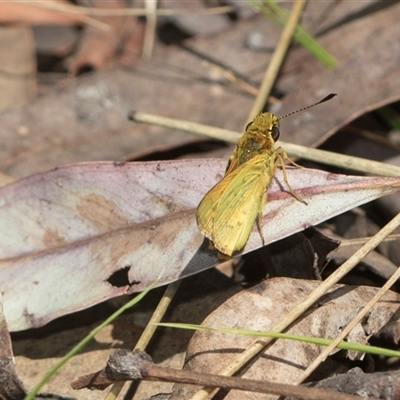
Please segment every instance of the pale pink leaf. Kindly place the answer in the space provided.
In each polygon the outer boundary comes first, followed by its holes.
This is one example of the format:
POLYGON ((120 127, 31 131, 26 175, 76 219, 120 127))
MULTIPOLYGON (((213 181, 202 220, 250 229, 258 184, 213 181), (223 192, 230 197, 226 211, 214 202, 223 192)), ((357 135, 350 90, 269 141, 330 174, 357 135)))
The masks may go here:
MULTIPOLYGON (((195 218, 195 209, 207 190, 221 178, 225 168, 226 160, 190 160, 117 164, 106 162, 69 165, 44 173, 36 174, 0 189, 0 278, 5 315, 11 331, 40 326, 59 316, 86 308, 111 297, 140 291, 155 281, 161 285, 201 271, 218 263, 216 252, 208 249, 207 242, 197 228, 195 218), (109 283, 109 278, 119 270, 126 271, 126 282, 119 285, 109 283)), ((400 178, 362 177, 338 175, 310 169, 288 168, 289 181, 295 192, 307 201, 308 205, 299 202, 288 193, 279 170, 268 191, 269 198, 263 217, 263 233, 267 243, 276 241, 373 199, 397 191, 400 186, 400 178)), ((261 246, 260 236, 255 227, 243 252, 248 252, 261 246)))

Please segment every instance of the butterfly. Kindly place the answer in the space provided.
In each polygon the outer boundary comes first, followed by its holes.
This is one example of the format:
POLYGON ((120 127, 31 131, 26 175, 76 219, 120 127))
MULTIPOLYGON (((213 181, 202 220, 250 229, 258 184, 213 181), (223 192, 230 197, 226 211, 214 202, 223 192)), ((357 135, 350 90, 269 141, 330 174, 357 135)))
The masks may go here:
POLYGON ((296 112, 309 108, 326 101, 336 95, 330 94, 320 101, 312 105, 279 118, 271 113, 259 113, 252 122, 248 124, 229 159, 225 174, 217 184, 209 190, 201 201, 196 211, 196 217, 198 228, 210 241, 211 247, 218 250, 220 258, 226 258, 243 249, 247 242, 256 218, 258 227, 263 243, 265 242, 261 232, 261 215, 267 200, 267 189, 274 175, 276 169, 279 164, 283 171, 284 180, 292 196, 303 203, 308 204, 293 191, 288 181, 284 162, 285 158, 298 167, 287 155, 281 147, 275 148, 275 143, 279 137, 279 120, 296 112))

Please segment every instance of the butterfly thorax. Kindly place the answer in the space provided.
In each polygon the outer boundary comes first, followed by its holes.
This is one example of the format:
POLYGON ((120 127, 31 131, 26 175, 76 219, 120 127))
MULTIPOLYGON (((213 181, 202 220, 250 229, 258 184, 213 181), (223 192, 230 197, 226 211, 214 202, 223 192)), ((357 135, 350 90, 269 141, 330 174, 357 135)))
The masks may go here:
POLYGON ((270 113, 259 113, 253 121, 247 125, 245 132, 240 138, 232 155, 229 160, 226 173, 231 172, 257 155, 262 154, 266 156, 272 156, 275 150, 275 142, 279 135, 279 125, 278 118, 274 115, 270 113))

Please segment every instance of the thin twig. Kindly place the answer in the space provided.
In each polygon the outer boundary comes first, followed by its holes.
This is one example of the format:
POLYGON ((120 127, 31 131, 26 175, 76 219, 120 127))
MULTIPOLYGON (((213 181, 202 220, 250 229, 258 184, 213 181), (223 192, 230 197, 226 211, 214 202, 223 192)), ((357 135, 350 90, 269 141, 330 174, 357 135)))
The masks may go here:
MULTIPOLYGON (((361 237, 349 239, 339 239, 340 241, 340 247, 350 246, 357 245, 361 245, 367 242, 371 237, 370 236, 368 237, 361 237)), ((384 241, 385 242, 389 242, 398 241, 400 238, 400 234, 392 234, 387 237, 384 241)))
MULTIPOLYGON (((328 165, 335 166, 361 172, 385 176, 400 176, 400 167, 375 161, 317 149, 290 143, 279 141, 279 145, 283 147, 287 153, 294 157, 304 158, 304 159, 328 165)), ((156 115, 132 111, 129 116, 134 121, 147 123, 184 131, 234 143, 236 143, 240 135, 238 132, 214 127, 202 124, 186 121, 164 117, 156 115)))
MULTIPOLYGON (((32 6, 60 11, 68 13, 88 15, 99 16, 145 16, 148 14, 148 10, 144 9, 123 8, 119 9, 108 9, 94 8, 49 2, 30 2, 32 6)), ((155 12, 157 16, 169 16, 173 15, 200 14, 206 15, 227 13, 234 11, 234 7, 230 6, 223 6, 219 7, 215 7, 206 9, 193 10, 183 9, 159 9, 155 12)))
POLYGON ((346 155, 318 149, 311 148, 291 143, 283 142, 280 143, 288 153, 296 157, 303 158, 312 161, 324 164, 366 173, 387 176, 400 176, 400 167, 393 165, 367 159, 356 157, 346 155))
POLYGON ((145 9, 147 10, 145 32, 142 53, 142 57, 146 60, 150 59, 153 51, 155 38, 157 17, 156 11, 157 11, 158 0, 145 0, 145 9))
POLYGON ((76 390, 86 388, 102 390, 113 382, 121 380, 141 380, 171 382, 196 385, 210 385, 214 387, 247 391, 287 396, 309 400, 356 400, 360 397, 344 393, 322 389, 304 387, 265 381, 254 380, 236 377, 229 377, 189 370, 179 370, 170 368, 160 367, 154 364, 150 356, 143 352, 137 351, 131 352, 121 349, 113 353, 108 360, 107 365, 103 370, 81 377, 70 385, 76 390))
POLYGON ((128 118, 134 121, 146 123, 170 128, 184 131, 196 134, 207 136, 214 139, 223 140, 233 143, 236 143, 239 137, 239 133, 234 131, 214 127, 198 123, 170 118, 157 115, 133 111, 130 112, 128 118))

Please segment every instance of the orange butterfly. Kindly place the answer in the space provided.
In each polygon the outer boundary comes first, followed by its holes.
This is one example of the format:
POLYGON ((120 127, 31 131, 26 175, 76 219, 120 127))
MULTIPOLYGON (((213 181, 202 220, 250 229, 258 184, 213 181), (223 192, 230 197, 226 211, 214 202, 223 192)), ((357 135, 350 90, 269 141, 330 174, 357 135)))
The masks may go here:
MULTIPOLYGON (((225 175, 214 187, 210 189, 199 204, 196 213, 197 224, 201 232, 210 240, 210 244, 220 252, 223 257, 231 257, 234 253, 243 249, 247 242, 255 220, 258 216, 258 227, 262 238, 260 223, 262 211, 267 199, 267 190, 278 164, 282 166, 285 182, 291 194, 298 200, 306 204, 292 189, 288 182, 284 162, 286 158, 294 164, 281 147, 275 149, 275 142, 279 136, 279 120, 294 113, 288 114, 280 118, 270 113, 259 113, 253 121, 248 124, 243 135, 238 141, 233 153, 229 159, 225 175)), ((336 95, 332 94, 310 106, 296 112, 309 108, 326 101, 336 95)))

